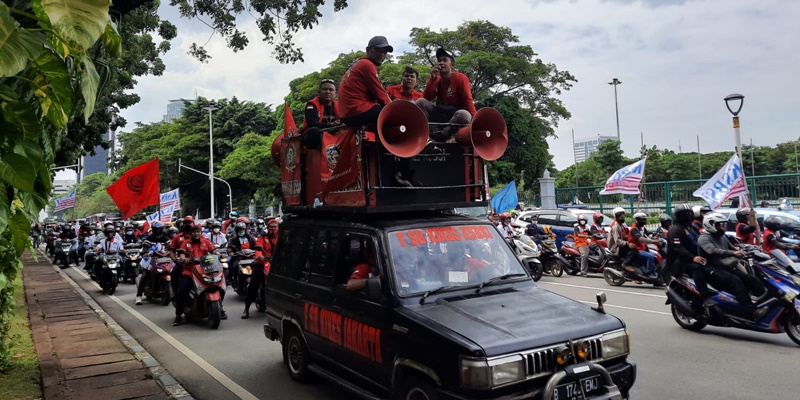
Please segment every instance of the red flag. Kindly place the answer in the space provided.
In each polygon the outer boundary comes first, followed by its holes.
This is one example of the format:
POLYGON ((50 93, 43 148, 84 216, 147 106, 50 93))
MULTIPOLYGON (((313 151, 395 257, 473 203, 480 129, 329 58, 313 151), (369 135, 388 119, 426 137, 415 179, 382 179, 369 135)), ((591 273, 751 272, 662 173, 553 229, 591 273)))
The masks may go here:
POLYGON ((107 188, 106 190, 109 195, 123 213, 122 219, 126 219, 147 206, 156 205, 160 203, 159 178, 159 162, 157 157, 156 159, 136 167, 126 172, 122 177, 107 188))
POLYGON ((289 138, 299 136, 299 132, 298 131, 290 109, 287 102, 285 104, 285 113, 284 130, 283 137, 289 138))
POLYGON ((360 170, 359 162, 361 153, 359 136, 355 127, 345 127, 338 130, 335 135, 324 131, 322 145, 322 158, 320 175, 326 192, 341 190, 357 181, 360 170))

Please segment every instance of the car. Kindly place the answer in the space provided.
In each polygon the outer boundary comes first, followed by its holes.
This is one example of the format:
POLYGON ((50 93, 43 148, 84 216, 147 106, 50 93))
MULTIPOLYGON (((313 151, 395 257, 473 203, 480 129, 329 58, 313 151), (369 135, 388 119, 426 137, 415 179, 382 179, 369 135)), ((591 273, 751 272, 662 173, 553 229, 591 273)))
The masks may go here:
MULTIPOLYGON (((764 219, 775 215, 781 222, 783 230, 796 234, 800 234, 800 216, 794 214, 790 211, 780 211, 773 208, 755 208, 757 220, 761 229, 764 230, 764 219)), ((737 208, 719 208, 715 211, 728 217, 728 222, 726 232, 729 236, 735 236, 735 229, 738 222, 736 215, 737 208)))
POLYGON ((434 210, 409 213, 310 213, 291 215, 281 226, 267 286, 265 337, 281 343, 288 374, 296 381, 306 381, 313 373, 363 398, 400 398, 404 399, 573 398, 585 390, 585 398, 626 399, 636 379, 636 364, 629 359, 629 335, 623 320, 604 312, 605 295, 598 294, 598 304, 595 308, 537 287, 491 222, 434 210), (363 290, 348 291, 348 282, 356 267, 365 277, 363 290))
MULTIPOLYGON (((524 231, 525 226, 530 223, 530 215, 538 215, 538 224, 546 233, 551 231, 556 237, 556 245, 560 248, 562 242, 570 238, 572 234, 579 215, 586 215, 589 225, 593 224, 593 214, 597 211, 582 209, 543 209, 539 210, 522 212, 514 223, 524 231)), ((602 224, 606 228, 610 225, 613 219, 603 213, 604 218, 602 224)))

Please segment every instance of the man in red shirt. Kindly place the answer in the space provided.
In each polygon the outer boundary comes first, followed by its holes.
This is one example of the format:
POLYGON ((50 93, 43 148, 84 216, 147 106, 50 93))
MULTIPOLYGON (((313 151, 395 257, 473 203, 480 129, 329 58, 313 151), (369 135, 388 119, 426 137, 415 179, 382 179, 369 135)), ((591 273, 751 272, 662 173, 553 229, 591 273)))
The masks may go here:
POLYGON ((339 92, 340 119, 345 124, 353 126, 366 126, 369 131, 377 131, 377 119, 382 109, 390 100, 378 76, 377 67, 386 59, 386 54, 393 51, 393 47, 389 45, 385 36, 377 36, 370 39, 366 49, 366 55, 353 64, 343 76, 340 83, 339 92))
MULTIPOLYGON (((190 231, 190 238, 182 242, 180 246, 181 253, 178 261, 184 261, 188 264, 184 266, 182 262, 175 266, 182 266, 181 271, 176 299, 176 316, 172 326, 179 326, 182 322, 182 315, 187 301, 189 301, 189 293, 193 284, 192 271, 192 264, 190 260, 200 258, 215 251, 215 247, 209 240, 202 236, 202 227, 199 225, 193 225, 190 231)), ((223 309, 222 314, 222 319, 226 319, 227 317, 223 309)), ((224 299, 224 291, 220 291, 223 301, 224 299)))
POLYGON ((263 251, 256 250, 256 256, 250 282, 248 286, 245 301, 245 309, 241 318, 245 319, 249 318, 249 312, 250 306, 255 300, 261 287, 265 282, 266 277, 269 272, 269 263, 278 240, 278 222, 274 219, 270 219, 267 224, 267 229, 260 235, 256 241, 256 246, 261 247, 263 251), (265 259, 270 257, 270 260, 265 259))
MULTIPOLYGON (((468 125, 476 111, 471 91, 469 78, 464 74, 453 70, 455 65, 454 56, 442 48, 436 51, 437 65, 432 69, 430 77, 426 84, 423 98, 418 100, 417 104, 423 111, 430 122, 450 123, 457 125, 468 125), (436 98, 436 104, 431 103, 436 98)), ((438 134, 432 133, 431 138, 437 141, 446 141, 457 131, 460 126, 446 128, 438 134)))
POLYGON ((356 265, 353 272, 347 282, 346 287, 347 291, 358 291, 364 289, 366 286, 366 282, 369 278, 380 275, 378 269, 377 271, 375 257, 370 246, 366 246, 364 250, 366 253, 366 262, 360 263, 356 265))
POLYGON ((303 145, 312 149, 320 149, 322 138, 322 129, 341 124, 339 119, 338 102, 333 99, 336 97, 336 87, 333 80, 329 79, 323 79, 320 84, 318 91, 318 96, 307 102, 306 108, 304 113, 303 130, 303 145))
POLYGON ((423 93, 415 89, 416 85, 417 85, 419 72, 415 69, 409 66, 406 66, 404 71, 401 84, 392 85, 386 88, 388 95, 392 101, 400 99, 401 100, 415 101, 423 97, 423 93))
MULTIPOLYGON (((180 249, 183 242, 191 238, 191 231, 194 225, 194 218, 191 216, 187 216, 182 220, 181 231, 170 240, 169 245, 169 254, 175 263, 178 259, 175 250, 180 249)), ((175 267, 171 271, 171 282, 173 293, 177 293, 179 286, 179 281, 182 271, 182 265, 176 263, 175 267)))

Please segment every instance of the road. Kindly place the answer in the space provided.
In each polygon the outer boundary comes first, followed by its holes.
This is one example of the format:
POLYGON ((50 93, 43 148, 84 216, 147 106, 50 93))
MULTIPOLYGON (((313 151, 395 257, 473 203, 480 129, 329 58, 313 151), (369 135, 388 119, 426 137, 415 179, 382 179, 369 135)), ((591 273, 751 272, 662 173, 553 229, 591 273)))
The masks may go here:
MULTIPOLYGON (((784 334, 774 335, 707 326, 702 332, 691 332, 680 328, 672 319, 663 291, 647 285, 626 284, 612 289, 599 275, 586 278, 567 276, 556 278, 546 275, 539 283, 542 288, 590 304, 595 304, 595 293, 603 290, 608 296, 607 311, 625 320, 631 332, 632 358, 638 365, 638 376, 631 398, 649 400, 719 398, 749 400, 763 398, 796 398, 795 385, 800 349, 784 334)), ((289 378, 282 360, 280 344, 266 340, 262 330, 265 318, 252 307, 250 320, 241 320, 243 300, 230 291, 224 305, 230 317, 215 331, 202 324, 188 323, 176 328, 171 325, 174 314, 173 307, 153 304, 134 305, 135 286, 121 283, 114 296, 105 296, 81 269, 73 267, 65 271, 153 355, 197 399, 352 399, 351 394, 320 380, 311 384, 298 384, 289 378)))

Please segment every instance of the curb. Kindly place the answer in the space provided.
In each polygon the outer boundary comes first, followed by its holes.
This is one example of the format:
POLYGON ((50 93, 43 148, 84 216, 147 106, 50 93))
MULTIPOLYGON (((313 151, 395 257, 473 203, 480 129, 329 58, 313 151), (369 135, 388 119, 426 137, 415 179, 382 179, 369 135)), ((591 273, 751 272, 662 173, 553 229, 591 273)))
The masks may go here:
MULTIPOLYGON (((105 312, 99 304, 68 275, 61 270, 61 268, 55 265, 51 265, 76 291, 80 295, 84 301, 107 326, 129 351, 132 354, 146 367, 151 375, 171 398, 178 400, 195 400, 176 379, 164 369, 155 357, 154 357, 117 323, 110 315, 105 312)), ((52 264, 50 258, 39 249, 36 249, 41 257, 52 264)))

